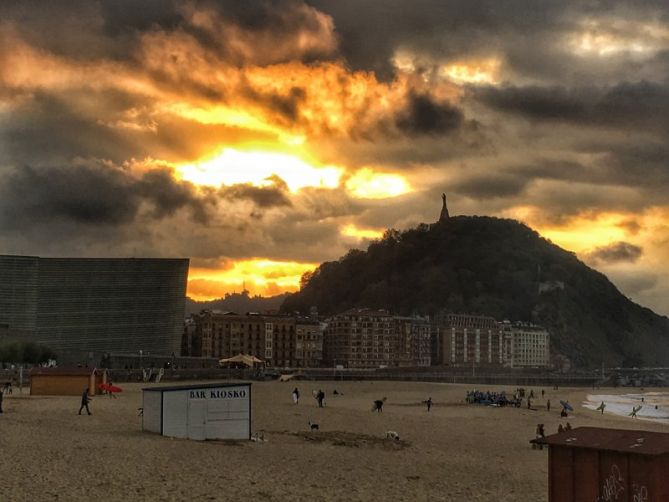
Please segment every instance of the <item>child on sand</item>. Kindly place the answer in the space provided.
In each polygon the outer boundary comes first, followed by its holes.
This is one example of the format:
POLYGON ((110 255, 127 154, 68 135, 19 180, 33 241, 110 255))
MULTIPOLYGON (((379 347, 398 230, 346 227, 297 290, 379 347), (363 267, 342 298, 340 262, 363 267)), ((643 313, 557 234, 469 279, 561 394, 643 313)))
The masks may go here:
POLYGON ((299 398, 300 396, 298 388, 297 387, 295 387, 292 393, 292 397, 294 404, 298 404, 299 402, 299 398))

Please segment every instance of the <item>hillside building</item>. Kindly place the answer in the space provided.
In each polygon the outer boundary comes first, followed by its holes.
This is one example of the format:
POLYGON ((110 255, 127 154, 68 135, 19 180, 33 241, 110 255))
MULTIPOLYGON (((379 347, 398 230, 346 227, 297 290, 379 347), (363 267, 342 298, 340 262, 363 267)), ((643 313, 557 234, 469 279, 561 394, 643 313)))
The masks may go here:
POLYGON ((502 365, 504 361, 504 347, 502 334, 500 326, 494 318, 486 316, 459 314, 443 314, 436 317, 433 330, 434 335, 433 352, 433 357, 435 364, 446 365, 502 365))
POLYGON ((241 353, 252 355, 266 362, 267 366, 288 367, 320 367, 322 355, 323 331, 321 324, 308 318, 277 314, 263 315, 253 313, 241 314, 206 310, 192 316, 185 322, 182 345, 185 352, 190 356, 216 358, 220 359, 232 357, 241 353))
POLYGON ((349 368, 408 367, 430 365, 430 326, 428 318, 393 316, 386 310, 353 309, 329 318, 324 337, 324 363, 328 366, 342 365, 349 368))
POLYGON ((59 362, 89 362, 108 352, 143 352, 168 355, 179 352, 182 332, 189 259, 177 259, 44 258, 0 255, 0 330, 6 338, 35 342, 46 345, 57 353, 59 362))
POLYGON ((545 328, 528 323, 503 321, 499 322, 492 317, 476 315, 443 313, 435 317, 432 327, 432 358, 434 364, 450 366, 495 366, 517 368, 532 367, 541 368, 550 366, 550 336, 545 328))
POLYGON ((550 336, 548 332, 545 328, 529 323, 505 321, 499 323, 504 337, 504 353, 505 365, 513 368, 534 367, 548 367, 550 363, 550 336))

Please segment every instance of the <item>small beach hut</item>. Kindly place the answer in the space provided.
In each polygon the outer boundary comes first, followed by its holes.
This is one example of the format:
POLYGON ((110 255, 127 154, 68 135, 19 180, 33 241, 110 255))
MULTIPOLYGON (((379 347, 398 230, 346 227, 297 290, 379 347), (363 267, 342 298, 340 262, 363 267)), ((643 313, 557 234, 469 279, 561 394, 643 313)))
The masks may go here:
POLYGON ((577 502, 610 501, 626 502, 649 501, 669 501, 669 484, 666 479, 669 468, 669 434, 665 433, 635 430, 623 430, 588 427, 581 427, 546 437, 544 442, 549 445, 549 502, 577 502))
POLYGON ((164 436, 199 440, 212 439, 251 439, 251 383, 226 384, 216 383, 213 384, 198 384, 177 386, 151 387, 143 389, 143 430, 158 433, 164 436))
POLYGON ((105 369, 89 368, 56 368, 34 367, 30 373, 31 382, 30 395, 81 395, 86 388, 90 389, 88 394, 93 395, 99 393, 99 384, 107 384, 107 373, 105 369))

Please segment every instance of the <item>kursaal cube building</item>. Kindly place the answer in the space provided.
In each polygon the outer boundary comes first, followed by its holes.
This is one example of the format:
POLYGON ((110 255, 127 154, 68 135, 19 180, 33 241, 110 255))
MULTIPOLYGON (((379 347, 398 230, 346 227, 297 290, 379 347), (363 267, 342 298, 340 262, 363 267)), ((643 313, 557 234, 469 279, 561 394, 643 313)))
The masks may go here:
POLYGON ((179 354, 184 318, 185 298, 189 263, 188 259, 51 258, 0 255, 0 339, 33 341, 47 346, 56 351, 61 361, 75 362, 98 358, 108 352, 121 352, 159 354, 179 354))

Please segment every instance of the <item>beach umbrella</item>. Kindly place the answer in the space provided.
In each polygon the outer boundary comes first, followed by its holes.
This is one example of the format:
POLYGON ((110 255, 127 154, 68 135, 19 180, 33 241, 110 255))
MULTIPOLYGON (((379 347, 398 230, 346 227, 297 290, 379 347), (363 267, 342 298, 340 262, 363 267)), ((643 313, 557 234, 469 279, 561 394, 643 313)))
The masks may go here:
POLYGON ((569 411, 573 411, 573 407, 567 402, 562 400, 560 400, 560 404, 564 407, 563 408, 569 411))

